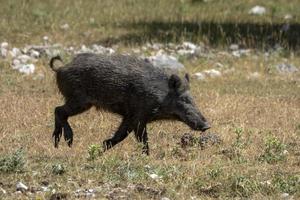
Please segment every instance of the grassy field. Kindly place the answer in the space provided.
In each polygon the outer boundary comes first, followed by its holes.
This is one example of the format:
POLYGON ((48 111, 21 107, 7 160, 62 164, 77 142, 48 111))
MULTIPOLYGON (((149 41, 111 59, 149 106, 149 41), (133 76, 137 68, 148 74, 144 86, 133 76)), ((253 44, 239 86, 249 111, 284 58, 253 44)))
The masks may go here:
POLYGON ((295 199, 300 198, 300 81, 299 74, 283 75, 278 73, 274 67, 277 63, 288 62, 300 67, 300 58, 298 52, 299 38, 288 35, 277 35, 277 28, 285 22, 283 18, 286 13, 295 16, 290 22, 297 29, 300 18, 300 2, 296 0, 284 1, 234 0, 229 2, 224 0, 198 1, 149 0, 145 1, 130 0, 118 1, 103 0, 83 1, 57 0, 53 1, 23 0, 0 1, 0 42, 7 41, 12 45, 21 47, 27 44, 40 44, 45 34, 54 43, 58 42, 67 45, 75 45, 99 43, 106 45, 118 45, 123 52, 148 42, 178 42, 185 41, 202 42, 215 50, 215 55, 211 58, 201 58, 194 60, 182 60, 190 74, 213 67, 218 61, 227 67, 236 69, 233 73, 202 81, 192 80, 191 88, 197 104, 213 126, 209 132, 218 134, 224 140, 221 144, 208 147, 202 150, 196 145, 184 149, 179 145, 181 136, 187 132, 199 137, 200 133, 191 131, 187 126, 179 122, 156 122, 149 125, 150 156, 140 155, 140 148, 132 135, 119 145, 102 155, 97 155, 97 145, 110 136, 120 123, 120 117, 94 109, 69 119, 75 133, 73 147, 69 149, 63 141, 59 149, 55 149, 51 140, 54 123, 53 111, 56 106, 62 104, 63 100, 56 87, 53 73, 48 67, 48 58, 37 63, 37 72, 32 75, 27 76, 11 69, 10 64, 0 57, 0 186, 7 194, 0 191, 0 199, 49 199, 53 193, 59 193, 69 199, 76 199, 76 190, 95 189, 95 199, 160 199, 165 196, 171 199, 244 199, 280 199, 285 192, 295 199), (238 58, 219 53, 228 47, 232 42, 255 48, 250 56, 238 58), (263 51, 268 44, 267 37, 273 31, 275 40, 287 47, 283 52, 265 57, 263 51), (257 4, 265 6, 268 14, 262 16, 248 16, 248 10, 257 4), (31 191, 24 194, 15 193, 16 185, 19 181, 29 186, 31 191), (257 78, 249 78, 249 73, 258 72, 262 75, 257 78), (65 31, 59 27, 66 23, 71 27, 65 31), (44 192, 36 191, 46 185, 49 191, 44 192), (37 73, 45 74, 43 79, 35 79, 37 73), (151 178, 151 174, 156 174, 159 178, 151 178), (249 27, 259 31, 253 32, 249 27))

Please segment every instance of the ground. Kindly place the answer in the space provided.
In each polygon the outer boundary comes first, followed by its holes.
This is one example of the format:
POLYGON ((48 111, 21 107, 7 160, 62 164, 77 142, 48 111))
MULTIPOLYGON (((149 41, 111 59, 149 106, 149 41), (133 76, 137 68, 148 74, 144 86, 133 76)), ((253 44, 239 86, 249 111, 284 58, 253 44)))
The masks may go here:
POLYGON ((190 133, 197 138, 201 133, 192 131, 185 125, 179 122, 162 121, 149 124, 150 156, 141 155, 141 149, 132 135, 108 152, 98 154, 98 146, 115 131, 121 119, 117 115, 94 109, 69 119, 75 133, 73 147, 69 149, 63 140, 56 150, 51 139, 54 123, 53 113, 55 106, 63 104, 63 99, 57 89, 53 72, 48 67, 48 58, 41 59, 36 65, 36 72, 31 75, 24 75, 12 69, 9 62, 0 58, 0 187, 7 192, 0 191, 0 199, 48 199, 66 195, 68 199, 83 198, 87 195, 95 195, 95 199, 160 199, 164 197, 171 199, 225 199, 240 198, 263 199, 300 198, 300 82, 299 73, 279 73, 275 67, 281 63, 290 63, 299 68, 300 59, 297 47, 299 41, 286 35, 275 40, 285 48, 280 50, 268 51, 271 45, 266 40, 270 27, 280 26, 285 23, 284 16, 290 13, 293 17, 291 24, 299 22, 299 2, 295 0, 288 4, 284 1, 247 1, 235 0, 230 4, 218 0, 204 1, 141 1, 127 0, 120 3, 108 0, 102 1, 39 1, 35 0, 21 1, 12 0, 1 4, 0 11, 5 17, 0 20, 0 42, 7 41, 11 45, 22 47, 27 44, 40 44, 44 35, 49 37, 51 42, 66 45, 99 44, 118 47, 118 51, 127 52, 134 48, 139 48, 147 42, 157 42, 161 43, 191 41, 197 44, 202 43, 209 48, 211 56, 190 59, 179 58, 190 74, 208 69, 215 68, 216 63, 221 63, 224 67, 221 77, 209 78, 202 81, 192 78, 191 90, 197 104, 212 126, 209 132, 219 135, 224 142, 202 149, 196 144, 186 148, 181 148, 180 141, 184 133, 190 133), (251 49, 250 55, 238 57, 232 56, 228 48, 233 41, 251 49), (207 27, 221 27, 225 35, 213 34, 198 28, 199 22, 208 22, 207 27), (255 4, 267 7, 267 13, 263 16, 252 16, 247 13, 255 4), (259 23, 264 31, 256 36, 250 32, 243 35, 242 27, 256 27, 259 23), (30 187, 28 192, 16 193, 16 185, 19 181, 30 187), (229 24, 236 24, 240 29, 230 30, 229 24), (239 41, 234 37, 230 37, 231 33, 240 35, 239 41), (60 28, 66 23, 71 27, 67 30, 60 28), (44 74, 43 78, 36 78, 39 73, 44 74), (259 76, 253 76, 253 72, 258 72, 259 76))

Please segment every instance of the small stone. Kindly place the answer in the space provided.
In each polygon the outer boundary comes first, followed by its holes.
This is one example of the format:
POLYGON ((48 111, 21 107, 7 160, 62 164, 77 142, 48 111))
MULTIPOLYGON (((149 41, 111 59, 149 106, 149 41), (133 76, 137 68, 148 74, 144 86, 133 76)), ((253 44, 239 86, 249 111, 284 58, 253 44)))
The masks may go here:
POLYGON ((49 37, 48 36, 44 36, 43 38, 44 42, 48 42, 49 41, 49 37))
POLYGON ((8 43, 6 42, 2 42, 0 46, 2 48, 7 49, 8 47, 8 43))
POLYGON ((40 57, 40 53, 39 52, 34 50, 30 50, 30 57, 35 58, 35 59, 40 57))
POLYGON ((166 197, 162 197, 161 200, 170 200, 170 199, 166 197))
POLYGON ((183 45, 182 46, 187 49, 195 50, 197 47, 198 46, 190 42, 183 42, 183 45))
POLYGON ((235 51, 239 49, 239 45, 237 44, 231 44, 229 48, 231 51, 235 51))
POLYGON ((21 55, 19 56, 18 57, 18 58, 22 64, 24 64, 28 63, 29 60, 30 62, 31 58, 31 57, 27 55, 21 55))
POLYGON ((266 12, 266 8, 262 6, 256 5, 258 6, 254 6, 254 7, 250 9, 248 13, 252 15, 264 15, 266 12))
POLYGON ((16 191, 19 191, 24 192, 28 190, 28 187, 24 184, 22 182, 18 182, 16 185, 16 191))
POLYGON ((293 16, 290 14, 286 14, 284 17, 285 20, 289 20, 293 19, 293 16))
POLYGON ((281 196, 282 199, 285 199, 289 198, 290 195, 287 193, 282 193, 281 196))
POLYGON ((7 49, 3 48, 1 48, 0 51, 0 56, 4 58, 6 58, 8 53, 7 49))
POLYGON ((204 80, 205 79, 205 75, 203 73, 199 72, 198 72, 194 74, 194 77, 198 80, 204 80))
POLYGON ((152 63, 155 67, 161 68, 168 69, 176 71, 179 71, 184 69, 184 65, 178 61, 175 57, 160 53, 159 53, 155 56, 153 56, 146 58, 146 61, 148 61, 152 63))
POLYGON ((66 31, 67 30, 70 28, 69 24, 66 23, 60 26, 61 29, 66 31))
POLYGON ((294 73, 299 71, 294 65, 286 63, 280 63, 282 64, 278 64, 276 67, 278 72, 281 73, 294 73))
POLYGON ((209 76, 212 77, 220 77, 222 75, 220 71, 213 69, 209 70, 205 70, 204 73, 209 76))
POLYGON ((14 58, 21 55, 21 51, 17 48, 14 47, 10 52, 9 50, 10 55, 14 58))
POLYGON ((218 68, 223 68, 225 66, 223 64, 218 62, 219 63, 217 63, 214 65, 218 68))
POLYGON ((41 190, 44 192, 49 192, 51 190, 49 188, 45 186, 41 186, 41 190))
POLYGON ((154 174, 149 174, 149 175, 152 179, 157 180, 163 178, 161 176, 157 176, 159 175, 152 173, 154 174))
POLYGON ((4 191, 4 189, 0 187, 0 192, 4 194, 6 194, 7 193, 5 189, 4 191))
POLYGON ((34 73, 35 69, 35 65, 33 64, 23 64, 25 65, 21 65, 21 67, 17 70, 20 70, 18 71, 27 75, 34 73))

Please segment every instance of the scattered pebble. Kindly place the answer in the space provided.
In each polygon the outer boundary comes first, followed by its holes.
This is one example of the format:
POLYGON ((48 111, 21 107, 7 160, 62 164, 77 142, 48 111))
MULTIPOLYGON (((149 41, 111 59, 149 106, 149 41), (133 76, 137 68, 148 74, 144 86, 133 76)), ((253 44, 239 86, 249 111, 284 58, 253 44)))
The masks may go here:
POLYGON ((286 14, 284 17, 285 20, 289 20, 293 19, 293 16, 290 14, 286 14))
POLYGON ((151 173, 153 174, 149 174, 149 175, 152 179, 157 180, 161 179, 163 177, 156 175, 158 174, 151 173))
POLYGON ((4 194, 6 194, 7 193, 5 189, 4 191, 4 189, 0 187, 0 192, 4 194))
POLYGON ((181 63, 173 56, 168 55, 164 54, 159 54, 155 56, 151 56, 145 59, 150 62, 156 67, 173 70, 176 71, 180 71, 184 69, 184 65, 181 63))
POLYGON ((199 72, 195 73, 193 76, 198 80, 204 80, 205 79, 205 75, 203 73, 199 72))
POLYGON ((254 7, 250 9, 248 13, 252 15, 264 15, 266 12, 266 8, 262 6, 256 5, 258 6, 254 6, 254 7))
POLYGON ((286 73, 294 73, 299 71, 294 65, 286 63, 281 63, 282 64, 278 64, 276 67, 276 68, 278 72, 283 74, 286 73))
POLYGON ((28 187, 24 184, 22 182, 18 182, 16 185, 16 191, 19 191, 24 192, 28 190, 28 187))
POLYGON ((233 51, 237 51, 239 49, 239 45, 237 44, 231 44, 229 47, 230 50, 233 51))
POLYGON ((281 196, 282 199, 287 199, 291 196, 287 193, 282 193, 281 196))
POLYGON ((214 77, 220 77, 222 75, 220 71, 213 69, 209 70, 207 70, 203 71, 204 74, 208 76, 213 78, 214 77))
POLYGON ((61 29, 66 31, 67 30, 70 28, 69 24, 66 23, 60 26, 61 29))

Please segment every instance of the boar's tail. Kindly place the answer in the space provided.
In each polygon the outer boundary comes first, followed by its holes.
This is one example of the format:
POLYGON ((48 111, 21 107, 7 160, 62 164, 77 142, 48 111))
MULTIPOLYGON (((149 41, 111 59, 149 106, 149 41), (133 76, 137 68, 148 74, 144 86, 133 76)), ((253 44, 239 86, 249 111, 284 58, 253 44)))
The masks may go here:
POLYGON ((58 55, 56 56, 51 58, 50 63, 49 64, 51 69, 56 72, 58 69, 58 67, 55 67, 54 64, 55 61, 58 60, 62 62, 63 62, 61 57, 58 55))

